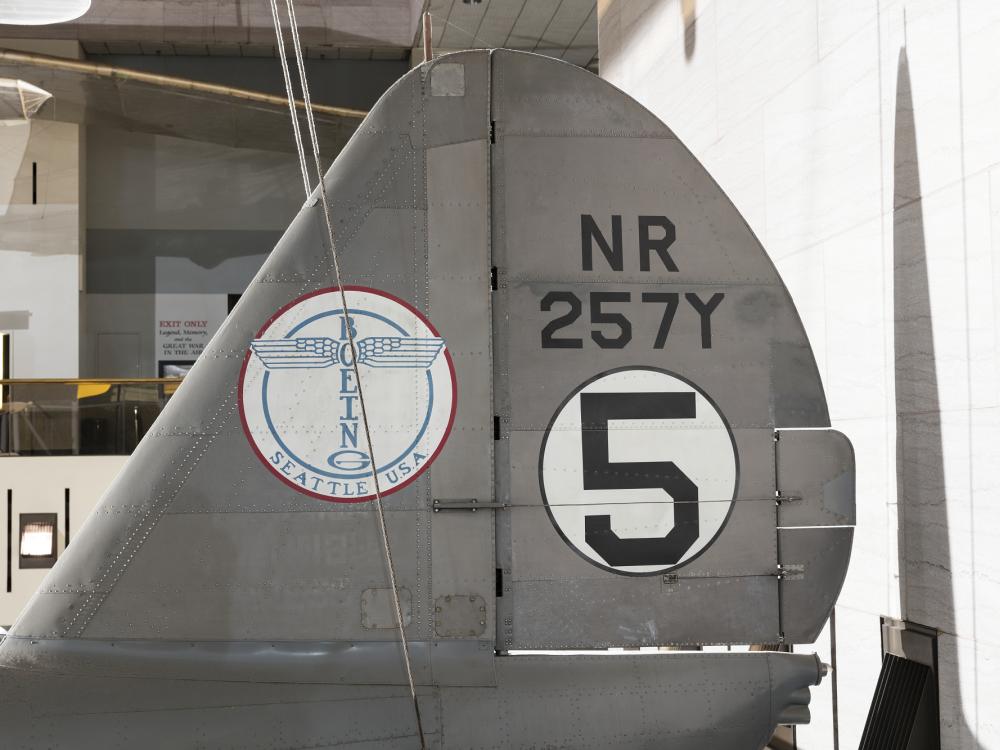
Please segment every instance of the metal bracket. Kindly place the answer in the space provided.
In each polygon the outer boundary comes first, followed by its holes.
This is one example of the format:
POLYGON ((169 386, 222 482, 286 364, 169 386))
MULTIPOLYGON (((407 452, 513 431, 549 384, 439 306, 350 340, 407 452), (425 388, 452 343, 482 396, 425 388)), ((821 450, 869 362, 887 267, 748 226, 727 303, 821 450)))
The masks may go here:
POLYGON ((447 500, 433 499, 433 510, 435 513, 443 510, 449 511, 454 510, 470 510, 475 513, 478 509, 501 509, 510 507, 507 503, 485 502, 481 503, 476 499, 467 499, 447 500))
POLYGON ((922 664, 937 672, 938 666, 937 644, 939 630, 915 623, 882 616, 881 621, 882 650, 884 655, 890 654, 922 664))
POLYGON ((793 564, 786 563, 777 565, 778 569, 777 578, 780 580, 803 580, 805 577, 804 573, 805 569, 805 564, 793 564))
POLYGON ((775 504, 779 506, 784 503, 791 502, 801 502, 803 499, 803 497, 798 495, 784 495, 778 492, 775 497, 775 504))

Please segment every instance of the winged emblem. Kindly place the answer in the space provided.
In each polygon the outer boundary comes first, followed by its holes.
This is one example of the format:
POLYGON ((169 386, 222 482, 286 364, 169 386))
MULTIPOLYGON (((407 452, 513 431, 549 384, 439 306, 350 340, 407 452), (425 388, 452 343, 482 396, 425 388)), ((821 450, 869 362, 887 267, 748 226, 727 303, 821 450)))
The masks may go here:
MULTIPOLYGON (((252 341, 251 348, 267 370, 322 368, 350 363, 349 343, 326 337, 305 337, 289 339, 257 339, 252 341)), ((444 347, 444 340, 440 338, 427 338, 376 336, 357 340, 358 362, 374 368, 429 368, 444 347)))

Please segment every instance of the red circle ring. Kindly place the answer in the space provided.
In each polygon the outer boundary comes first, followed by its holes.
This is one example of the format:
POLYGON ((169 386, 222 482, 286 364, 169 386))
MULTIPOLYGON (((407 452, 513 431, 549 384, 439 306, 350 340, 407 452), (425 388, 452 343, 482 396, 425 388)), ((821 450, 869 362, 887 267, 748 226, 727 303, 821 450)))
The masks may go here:
MULTIPOLYGON (((253 438, 245 413, 243 397, 243 388, 246 372, 251 356, 251 351, 248 347, 240 372, 237 394, 238 408, 242 427, 251 449, 264 466, 281 481, 298 492, 324 501, 350 504, 370 501, 376 498, 375 494, 349 499, 336 498, 311 491, 292 481, 274 469, 271 462, 262 454, 253 438)), ((426 471, 438 456, 449 438, 456 415, 458 396, 457 380, 453 361, 446 343, 444 350, 452 385, 452 400, 448 422, 438 446, 421 468, 405 481, 381 493, 382 498, 390 495, 408 486, 426 471)), ((412 313, 437 337, 441 338, 440 334, 427 317, 408 302, 386 292, 369 287, 350 285, 344 285, 343 291, 356 291, 381 296, 402 306, 412 313)), ((255 338, 260 338, 276 319, 296 305, 312 297, 341 291, 341 287, 327 287, 302 295, 283 306, 267 319, 258 331, 255 338)))

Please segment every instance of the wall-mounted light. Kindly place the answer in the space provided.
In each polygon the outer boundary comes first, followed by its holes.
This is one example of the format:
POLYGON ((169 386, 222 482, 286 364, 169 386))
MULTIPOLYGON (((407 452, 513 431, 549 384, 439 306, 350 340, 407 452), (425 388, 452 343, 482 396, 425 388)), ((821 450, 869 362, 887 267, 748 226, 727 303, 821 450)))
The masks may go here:
POLYGON ((19 565, 20 569, 31 568, 49 568, 53 566, 57 558, 57 514, 51 513, 42 514, 19 514, 19 565))
POLYGON ((90 8, 92 0, 8 0, 0 4, 0 24, 27 25, 39 25, 60 23, 70 21, 84 15, 90 8))

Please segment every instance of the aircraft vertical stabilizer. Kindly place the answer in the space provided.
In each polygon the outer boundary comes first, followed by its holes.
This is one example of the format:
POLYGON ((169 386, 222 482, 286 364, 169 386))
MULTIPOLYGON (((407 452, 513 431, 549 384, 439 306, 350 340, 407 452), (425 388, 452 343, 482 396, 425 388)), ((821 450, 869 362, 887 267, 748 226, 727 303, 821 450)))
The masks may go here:
POLYGON ((581 69, 533 54, 478 51, 441 57, 408 73, 381 98, 325 176, 345 287, 337 289, 320 200, 308 201, 125 468, 0 646, 0 725, 22 747, 419 747, 373 497, 375 475, 382 489, 401 611, 428 745, 449 748, 604 747, 746 748, 764 746, 776 722, 806 722, 809 687, 824 674, 815 656, 782 653, 510 655, 510 650, 811 642, 830 612, 846 572, 854 520, 853 454, 846 438, 831 429, 813 354, 791 299, 759 242, 711 177, 667 128, 625 94, 581 69), (359 388, 368 406, 373 445, 364 438, 359 388))

